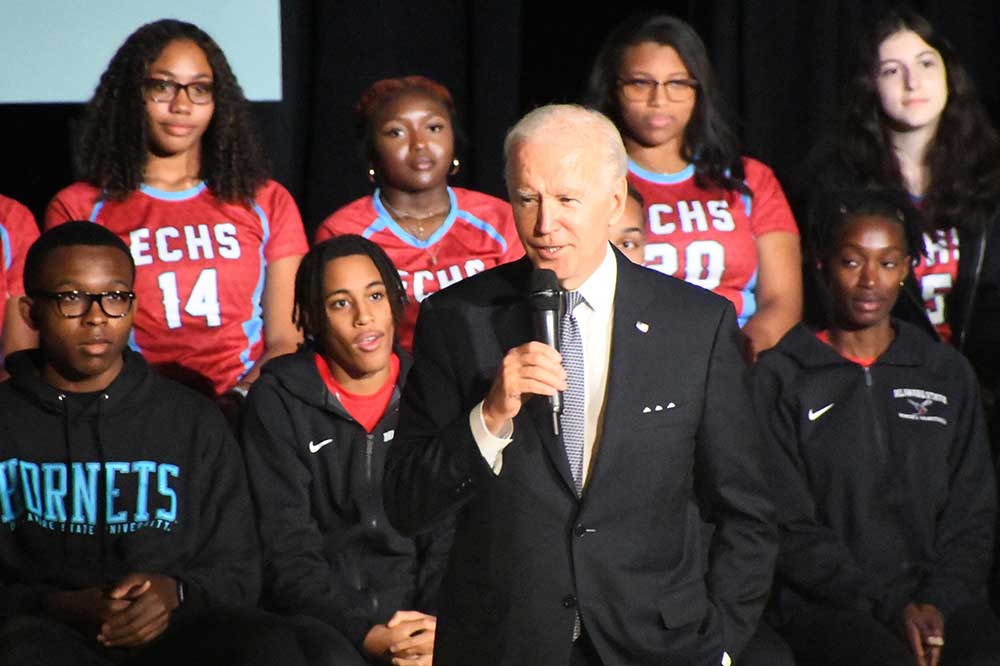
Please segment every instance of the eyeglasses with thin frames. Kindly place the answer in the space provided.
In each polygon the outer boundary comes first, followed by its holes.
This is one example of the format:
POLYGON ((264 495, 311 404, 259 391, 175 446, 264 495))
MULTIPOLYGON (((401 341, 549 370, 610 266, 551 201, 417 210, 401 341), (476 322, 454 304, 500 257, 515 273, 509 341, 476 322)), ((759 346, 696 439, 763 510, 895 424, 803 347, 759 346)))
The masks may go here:
POLYGON ((108 318, 120 318, 126 316, 131 309, 136 296, 133 291, 108 291, 97 293, 84 292, 73 290, 59 292, 33 291, 28 295, 33 298, 44 298, 54 301, 61 316, 65 318, 78 318, 87 314, 91 309, 94 302, 98 303, 101 310, 108 318))
POLYGON ((184 90, 191 103, 198 105, 210 104, 213 100, 214 86, 213 81, 195 81, 185 84, 166 79, 154 78, 146 78, 143 83, 143 91, 147 98, 155 102, 172 102, 176 98, 180 91, 184 90))
POLYGON ((626 100, 639 102, 651 100, 659 87, 663 86, 668 101, 679 103, 689 101, 694 95, 699 86, 699 82, 693 78, 676 78, 663 81, 642 77, 619 78, 618 83, 626 100))

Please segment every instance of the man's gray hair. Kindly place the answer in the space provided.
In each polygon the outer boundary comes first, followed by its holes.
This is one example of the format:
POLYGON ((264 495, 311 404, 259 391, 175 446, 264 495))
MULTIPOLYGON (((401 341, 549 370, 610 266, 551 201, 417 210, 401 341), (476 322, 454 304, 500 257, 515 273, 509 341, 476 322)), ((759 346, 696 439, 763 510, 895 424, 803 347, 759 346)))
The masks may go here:
POLYGON ((573 104, 555 104, 540 107, 528 113, 515 124, 507 133, 504 144, 505 177, 509 169, 512 157, 518 146, 539 136, 544 136, 543 131, 558 127, 571 130, 583 146, 591 147, 604 153, 603 161, 608 167, 612 180, 617 180, 627 175, 627 154, 618 129, 605 115, 595 110, 573 104))

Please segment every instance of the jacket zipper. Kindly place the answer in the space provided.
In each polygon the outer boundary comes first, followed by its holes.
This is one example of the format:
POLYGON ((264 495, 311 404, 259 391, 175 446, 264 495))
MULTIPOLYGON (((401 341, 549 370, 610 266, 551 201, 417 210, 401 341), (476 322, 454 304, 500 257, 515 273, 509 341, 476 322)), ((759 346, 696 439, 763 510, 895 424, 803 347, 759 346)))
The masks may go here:
POLYGON ((373 434, 370 433, 366 435, 366 479, 370 482, 372 481, 373 463, 373 457, 374 439, 373 434))
POLYGON ((869 408, 873 422, 875 436, 876 450, 880 463, 884 465, 887 461, 888 457, 881 425, 875 403, 875 397, 873 389, 873 378, 869 367, 864 367, 865 383, 867 394, 867 399, 869 408))

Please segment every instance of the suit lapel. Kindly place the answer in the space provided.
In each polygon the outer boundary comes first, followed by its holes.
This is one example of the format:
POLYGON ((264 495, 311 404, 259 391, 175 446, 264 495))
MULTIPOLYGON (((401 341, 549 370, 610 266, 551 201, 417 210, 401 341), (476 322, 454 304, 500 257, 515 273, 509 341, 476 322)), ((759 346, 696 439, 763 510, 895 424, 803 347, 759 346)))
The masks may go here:
POLYGON ((636 271, 642 270, 616 251, 616 258, 618 262, 618 275, 615 293, 609 368, 602 425, 598 441, 598 452, 592 463, 588 486, 593 486, 601 471, 609 465, 608 459, 616 454, 613 434, 629 427, 629 414, 635 411, 634 391, 628 389, 635 385, 635 379, 646 374, 648 364, 657 357, 655 350, 647 350, 648 315, 644 315, 653 298, 636 271), (647 331, 641 330, 645 323, 647 331))

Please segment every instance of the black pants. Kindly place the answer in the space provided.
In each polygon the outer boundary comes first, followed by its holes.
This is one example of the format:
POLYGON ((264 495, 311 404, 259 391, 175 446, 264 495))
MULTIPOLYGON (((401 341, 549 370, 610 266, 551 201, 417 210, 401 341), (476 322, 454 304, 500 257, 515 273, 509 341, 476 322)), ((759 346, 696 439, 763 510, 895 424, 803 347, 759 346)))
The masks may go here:
POLYGON ((165 633, 147 645, 132 649, 106 648, 68 626, 46 618, 31 616, 16 616, 0 626, 0 666, 109 666, 117 664, 140 664, 144 666, 209 665, 228 664, 254 666, 306 666, 295 632, 283 619, 260 611, 250 610, 208 613, 174 623, 165 633))
MULTIPOLYGON (((908 643, 897 634, 869 615, 859 612, 815 608, 795 613, 795 617, 778 630, 792 648, 799 666, 840 666, 847 663, 856 666, 914 666, 914 656, 908 643)), ((984 603, 955 611, 946 619, 945 644, 941 657, 941 666, 1000 666, 1000 621, 984 603)))
MULTIPOLYGON (((769 626, 762 621, 750 642, 738 658, 732 661, 739 666, 796 666, 791 650, 781 637, 769 626)), ((579 639, 574 643, 571 657, 570 666, 602 666, 602 662, 584 628, 579 639)))

